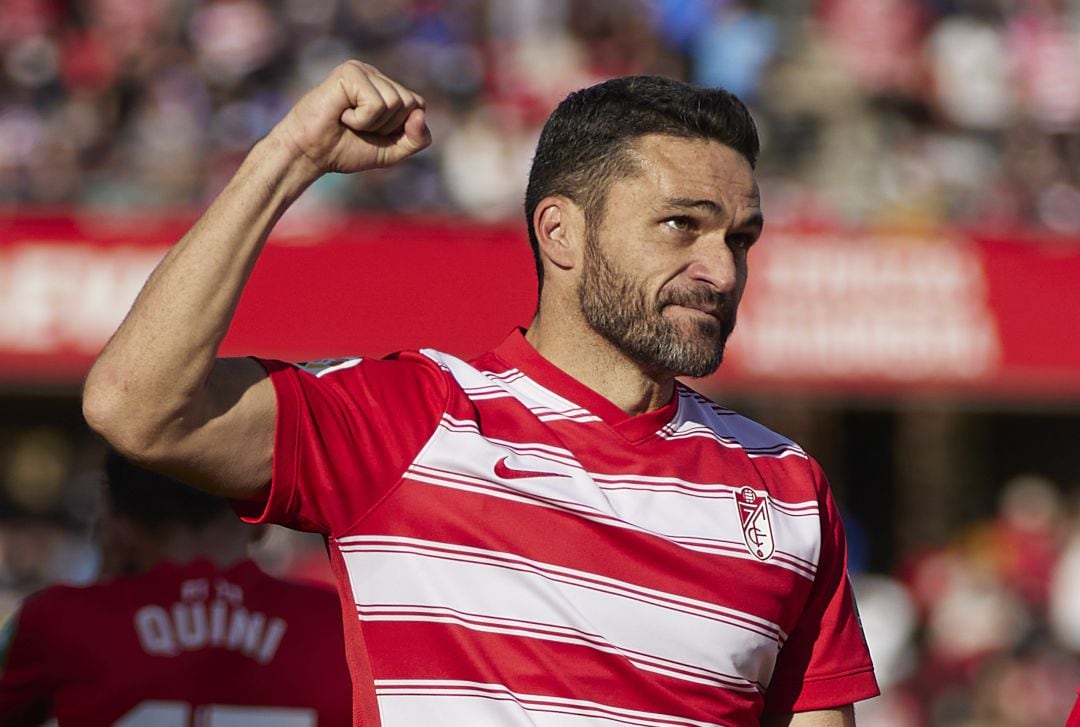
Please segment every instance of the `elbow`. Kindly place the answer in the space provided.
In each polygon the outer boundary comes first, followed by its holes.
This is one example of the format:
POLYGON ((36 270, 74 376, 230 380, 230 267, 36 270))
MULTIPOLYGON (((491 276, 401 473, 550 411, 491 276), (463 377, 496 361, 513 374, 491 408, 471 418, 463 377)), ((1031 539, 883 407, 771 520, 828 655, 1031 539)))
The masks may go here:
POLYGON ((120 446, 120 439, 125 438, 122 396, 115 382, 103 381, 106 377, 95 369, 91 373, 84 384, 82 398, 82 414, 88 426, 110 444, 119 449, 128 449, 120 446))
POLYGON ((150 419, 151 413, 148 403, 136 401, 137 397, 126 391, 123 382, 93 369, 84 384, 82 400, 82 412, 87 425, 113 447, 126 456, 136 461, 144 461, 151 458, 158 438, 153 432, 160 431, 160 427, 155 427, 150 419))
POLYGON ((116 407, 113 402, 111 387, 101 381, 102 377, 96 368, 91 370, 84 384, 82 394, 82 413, 85 421, 91 429, 106 439, 110 440, 109 434, 111 422, 115 419, 115 412, 116 407))

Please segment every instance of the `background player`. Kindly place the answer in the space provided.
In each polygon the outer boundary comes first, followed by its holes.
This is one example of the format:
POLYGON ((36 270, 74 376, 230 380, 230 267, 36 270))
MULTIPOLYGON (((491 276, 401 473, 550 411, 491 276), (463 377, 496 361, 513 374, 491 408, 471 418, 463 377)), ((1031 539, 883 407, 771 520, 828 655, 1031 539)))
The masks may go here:
POLYGON ((257 530, 238 521, 227 502, 140 468, 111 452, 107 455, 105 508, 101 531, 105 581, 86 587, 52 586, 29 597, 5 627, 3 659, 0 663, 0 724, 33 726, 51 717, 61 725, 207 725, 304 727, 351 724, 350 688, 341 636, 341 616, 337 598, 326 588, 281 581, 262 572, 245 554, 257 530))

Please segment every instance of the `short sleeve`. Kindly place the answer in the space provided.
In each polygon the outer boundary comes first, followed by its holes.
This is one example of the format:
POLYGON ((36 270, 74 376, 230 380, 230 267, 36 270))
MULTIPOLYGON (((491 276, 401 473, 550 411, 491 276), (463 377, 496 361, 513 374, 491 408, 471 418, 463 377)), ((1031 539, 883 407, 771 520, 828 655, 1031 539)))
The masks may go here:
POLYGON ((825 478, 818 465, 811 460, 810 465, 817 490, 821 515, 821 550, 814 583, 797 623, 780 653, 766 697, 766 711, 772 713, 802 712, 839 707, 880 694, 847 572, 847 555, 843 525, 825 478))
POLYGON ((56 678, 50 667, 49 653, 36 608, 40 599, 32 596, 23 605, 4 625, 0 633, 0 724, 43 723, 49 716, 56 678))
POLYGON ((352 359, 299 366, 272 360, 259 360, 273 383, 277 399, 272 481, 266 501, 233 503, 239 514, 248 522, 269 523, 331 535, 342 532, 364 516, 397 482, 436 429, 447 404, 448 386, 440 368, 419 353, 384 359, 352 359))

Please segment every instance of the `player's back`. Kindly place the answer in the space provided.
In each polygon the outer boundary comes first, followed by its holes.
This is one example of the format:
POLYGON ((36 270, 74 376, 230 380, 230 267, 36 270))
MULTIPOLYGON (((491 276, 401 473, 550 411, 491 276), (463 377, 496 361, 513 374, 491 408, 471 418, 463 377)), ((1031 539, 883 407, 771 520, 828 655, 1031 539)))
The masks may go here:
POLYGON ((146 573, 88 587, 53 586, 29 598, 16 617, 0 679, 0 722, 7 723, 28 707, 40 714, 44 705, 61 725, 203 725, 211 727, 346 725, 351 723, 350 686, 344 656, 340 608, 337 597, 327 589, 284 582, 264 574, 249 560, 222 571, 205 559, 180 566, 164 562, 146 573))

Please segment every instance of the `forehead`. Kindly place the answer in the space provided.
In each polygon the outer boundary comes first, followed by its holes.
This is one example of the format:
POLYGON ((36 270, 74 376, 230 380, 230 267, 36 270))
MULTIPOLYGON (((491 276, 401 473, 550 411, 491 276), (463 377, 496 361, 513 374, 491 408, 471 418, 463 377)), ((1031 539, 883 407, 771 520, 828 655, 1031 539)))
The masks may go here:
POLYGON ((631 150, 638 167, 638 173, 612 184, 612 193, 620 186, 623 192, 638 198, 637 203, 644 202, 644 198, 675 198, 712 200, 727 209, 760 211, 760 196, 753 170, 748 160, 733 148, 712 140, 653 134, 641 137, 632 144, 631 150))

